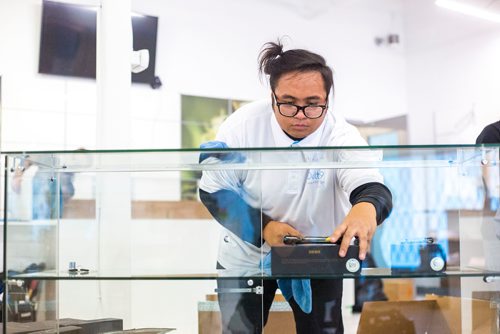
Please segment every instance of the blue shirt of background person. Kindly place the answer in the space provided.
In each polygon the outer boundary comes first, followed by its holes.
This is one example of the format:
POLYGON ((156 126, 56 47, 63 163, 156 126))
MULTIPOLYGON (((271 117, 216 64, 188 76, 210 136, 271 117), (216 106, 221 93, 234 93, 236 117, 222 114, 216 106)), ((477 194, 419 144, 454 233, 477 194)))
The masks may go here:
POLYGON ((35 175, 32 182, 32 215, 33 219, 53 219, 62 217, 64 204, 74 195, 74 187, 73 183, 74 173, 61 173, 54 176, 50 173, 46 173, 39 170, 35 175), (57 177, 59 177, 59 194, 57 188, 58 186, 57 177), (57 198, 59 196, 59 201, 57 198))

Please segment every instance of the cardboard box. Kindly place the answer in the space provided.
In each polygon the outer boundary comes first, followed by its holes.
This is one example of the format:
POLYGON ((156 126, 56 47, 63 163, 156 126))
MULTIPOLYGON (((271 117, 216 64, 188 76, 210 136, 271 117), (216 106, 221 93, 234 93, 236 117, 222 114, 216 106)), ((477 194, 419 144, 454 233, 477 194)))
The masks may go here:
MULTIPOLYGON (((358 328, 358 334, 417 333, 462 334, 462 300, 460 297, 440 296, 432 296, 426 296, 426 300, 409 301, 365 302, 362 311, 358 328)), ((477 322, 473 323, 472 333, 477 334, 487 334, 494 333, 493 328, 486 328, 485 324, 490 324, 494 320, 490 319, 495 316, 490 310, 490 303, 482 300, 471 300, 476 311, 480 311, 483 316, 481 323, 477 322)))
POLYGON ((414 279, 383 279, 383 290, 389 301, 409 301, 415 299, 415 290, 414 279))
MULTIPOLYGON (((277 334, 292 334, 296 333, 295 328, 295 323, 292 311, 288 303, 282 295, 277 294, 272 304, 267 323, 263 332, 277 334)), ((217 299, 217 295, 207 295, 207 301, 201 302, 198 303, 198 334, 218 334, 222 333, 220 311, 217 299)))
POLYGON ((500 333, 500 291, 473 291, 472 294, 472 328, 474 329, 474 333, 500 333), (487 301, 490 305, 489 309, 481 306, 485 303, 478 303, 478 300, 483 301, 487 301))

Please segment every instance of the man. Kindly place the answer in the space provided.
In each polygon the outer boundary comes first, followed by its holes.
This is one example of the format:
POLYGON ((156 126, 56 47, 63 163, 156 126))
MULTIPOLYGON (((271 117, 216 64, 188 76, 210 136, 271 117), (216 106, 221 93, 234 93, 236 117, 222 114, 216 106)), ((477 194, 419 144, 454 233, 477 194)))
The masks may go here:
MULTIPOLYGON (((374 169, 333 169, 289 170, 278 170, 243 171, 239 170, 205 171, 200 182, 200 198, 218 222, 224 226, 219 249, 218 269, 258 269, 263 255, 269 253, 270 246, 283 245, 283 236, 329 236, 332 243, 342 238, 339 256, 344 257, 352 237, 359 239, 360 259, 364 259, 377 225, 387 217, 392 207, 391 193, 382 183, 382 176, 374 169)), ((216 139, 219 146, 233 148, 268 147, 366 146, 365 142, 354 127, 334 116, 329 109, 330 90, 333 96, 333 73, 320 55, 301 49, 283 51, 282 43, 267 43, 260 54, 260 71, 269 76, 271 92, 269 99, 248 104, 235 112, 221 125, 216 139)), ((276 281, 269 279, 258 282, 243 280, 221 280, 217 282, 224 333, 260 333, 265 322, 277 287, 276 281), (263 285, 263 296, 241 291, 263 285)), ((341 310, 342 280, 311 279, 312 312, 304 312, 293 298, 288 300, 293 311, 298 333, 343 333, 343 327, 341 310)), ((332 159, 347 161, 374 159, 379 158, 369 152, 343 150, 337 151, 314 150, 301 152, 278 152, 271 154, 261 153, 261 162, 328 161, 332 159)), ((232 153, 211 156, 201 155, 201 163, 210 163, 212 159, 238 161, 246 158, 232 153)))

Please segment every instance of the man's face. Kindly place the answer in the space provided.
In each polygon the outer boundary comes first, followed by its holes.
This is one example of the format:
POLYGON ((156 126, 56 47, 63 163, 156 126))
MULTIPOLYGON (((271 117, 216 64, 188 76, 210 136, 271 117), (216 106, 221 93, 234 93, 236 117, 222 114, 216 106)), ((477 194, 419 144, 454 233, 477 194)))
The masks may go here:
MULTIPOLYGON (((274 92, 277 98, 277 102, 282 103, 289 103, 301 106, 314 105, 326 105, 327 93, 324 87, 324 82, 320 73, 316 71, 308 72, 291 72, 283 75, 278 81, 274 92)), ((304 138, 314 132, 322 123, 325 117, 327 110, 324 111, 321 117, 314 119, 307 118, 302 110, 297 113, 294 117, 287 117, 280 114, 277 106, 273 96, 273 109, 279 125, 287 134, 295 138, 304 138)))

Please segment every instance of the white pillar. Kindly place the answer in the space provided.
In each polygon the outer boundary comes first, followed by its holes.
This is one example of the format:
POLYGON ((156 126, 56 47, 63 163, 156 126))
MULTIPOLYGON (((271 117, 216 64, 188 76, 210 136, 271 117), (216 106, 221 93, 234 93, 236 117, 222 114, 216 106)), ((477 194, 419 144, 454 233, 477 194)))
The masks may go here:
POLYGON ((97 30, 97 67, 96 71, 98 95, 97 132, 97 149, 124 149, 129 148, 130 138, 130 98, 131 80, 130 57, 132 46, 131 0, 101 0, 102 6, 98 17, 97 30))
MULTIPOLYGON (((130 57, 132 46, 131 0, 100 0, 102 4, 97 23, 97 87, 98 91, 97 136, 97 149, 128 149, 130 141, 130 98, 131 80, 130 57)), ((130 254, 131 240, 130 228, 131 222, 131 185, 129 173, 98 173, 96 180, 96 211, 99 228, 99 242, 98 269, 102 275, 111 276, 131 276, 131 258, 130 254)), ((131 284, 126 281, 99 281, 100 308, 102 316, 120 318, 124 320, 124 328, 132 327, 131 300, 131 284)), ((128 164, 126 155, 117 156, 100 156, 102 163, 107 165, 120 164, 128 164)))

